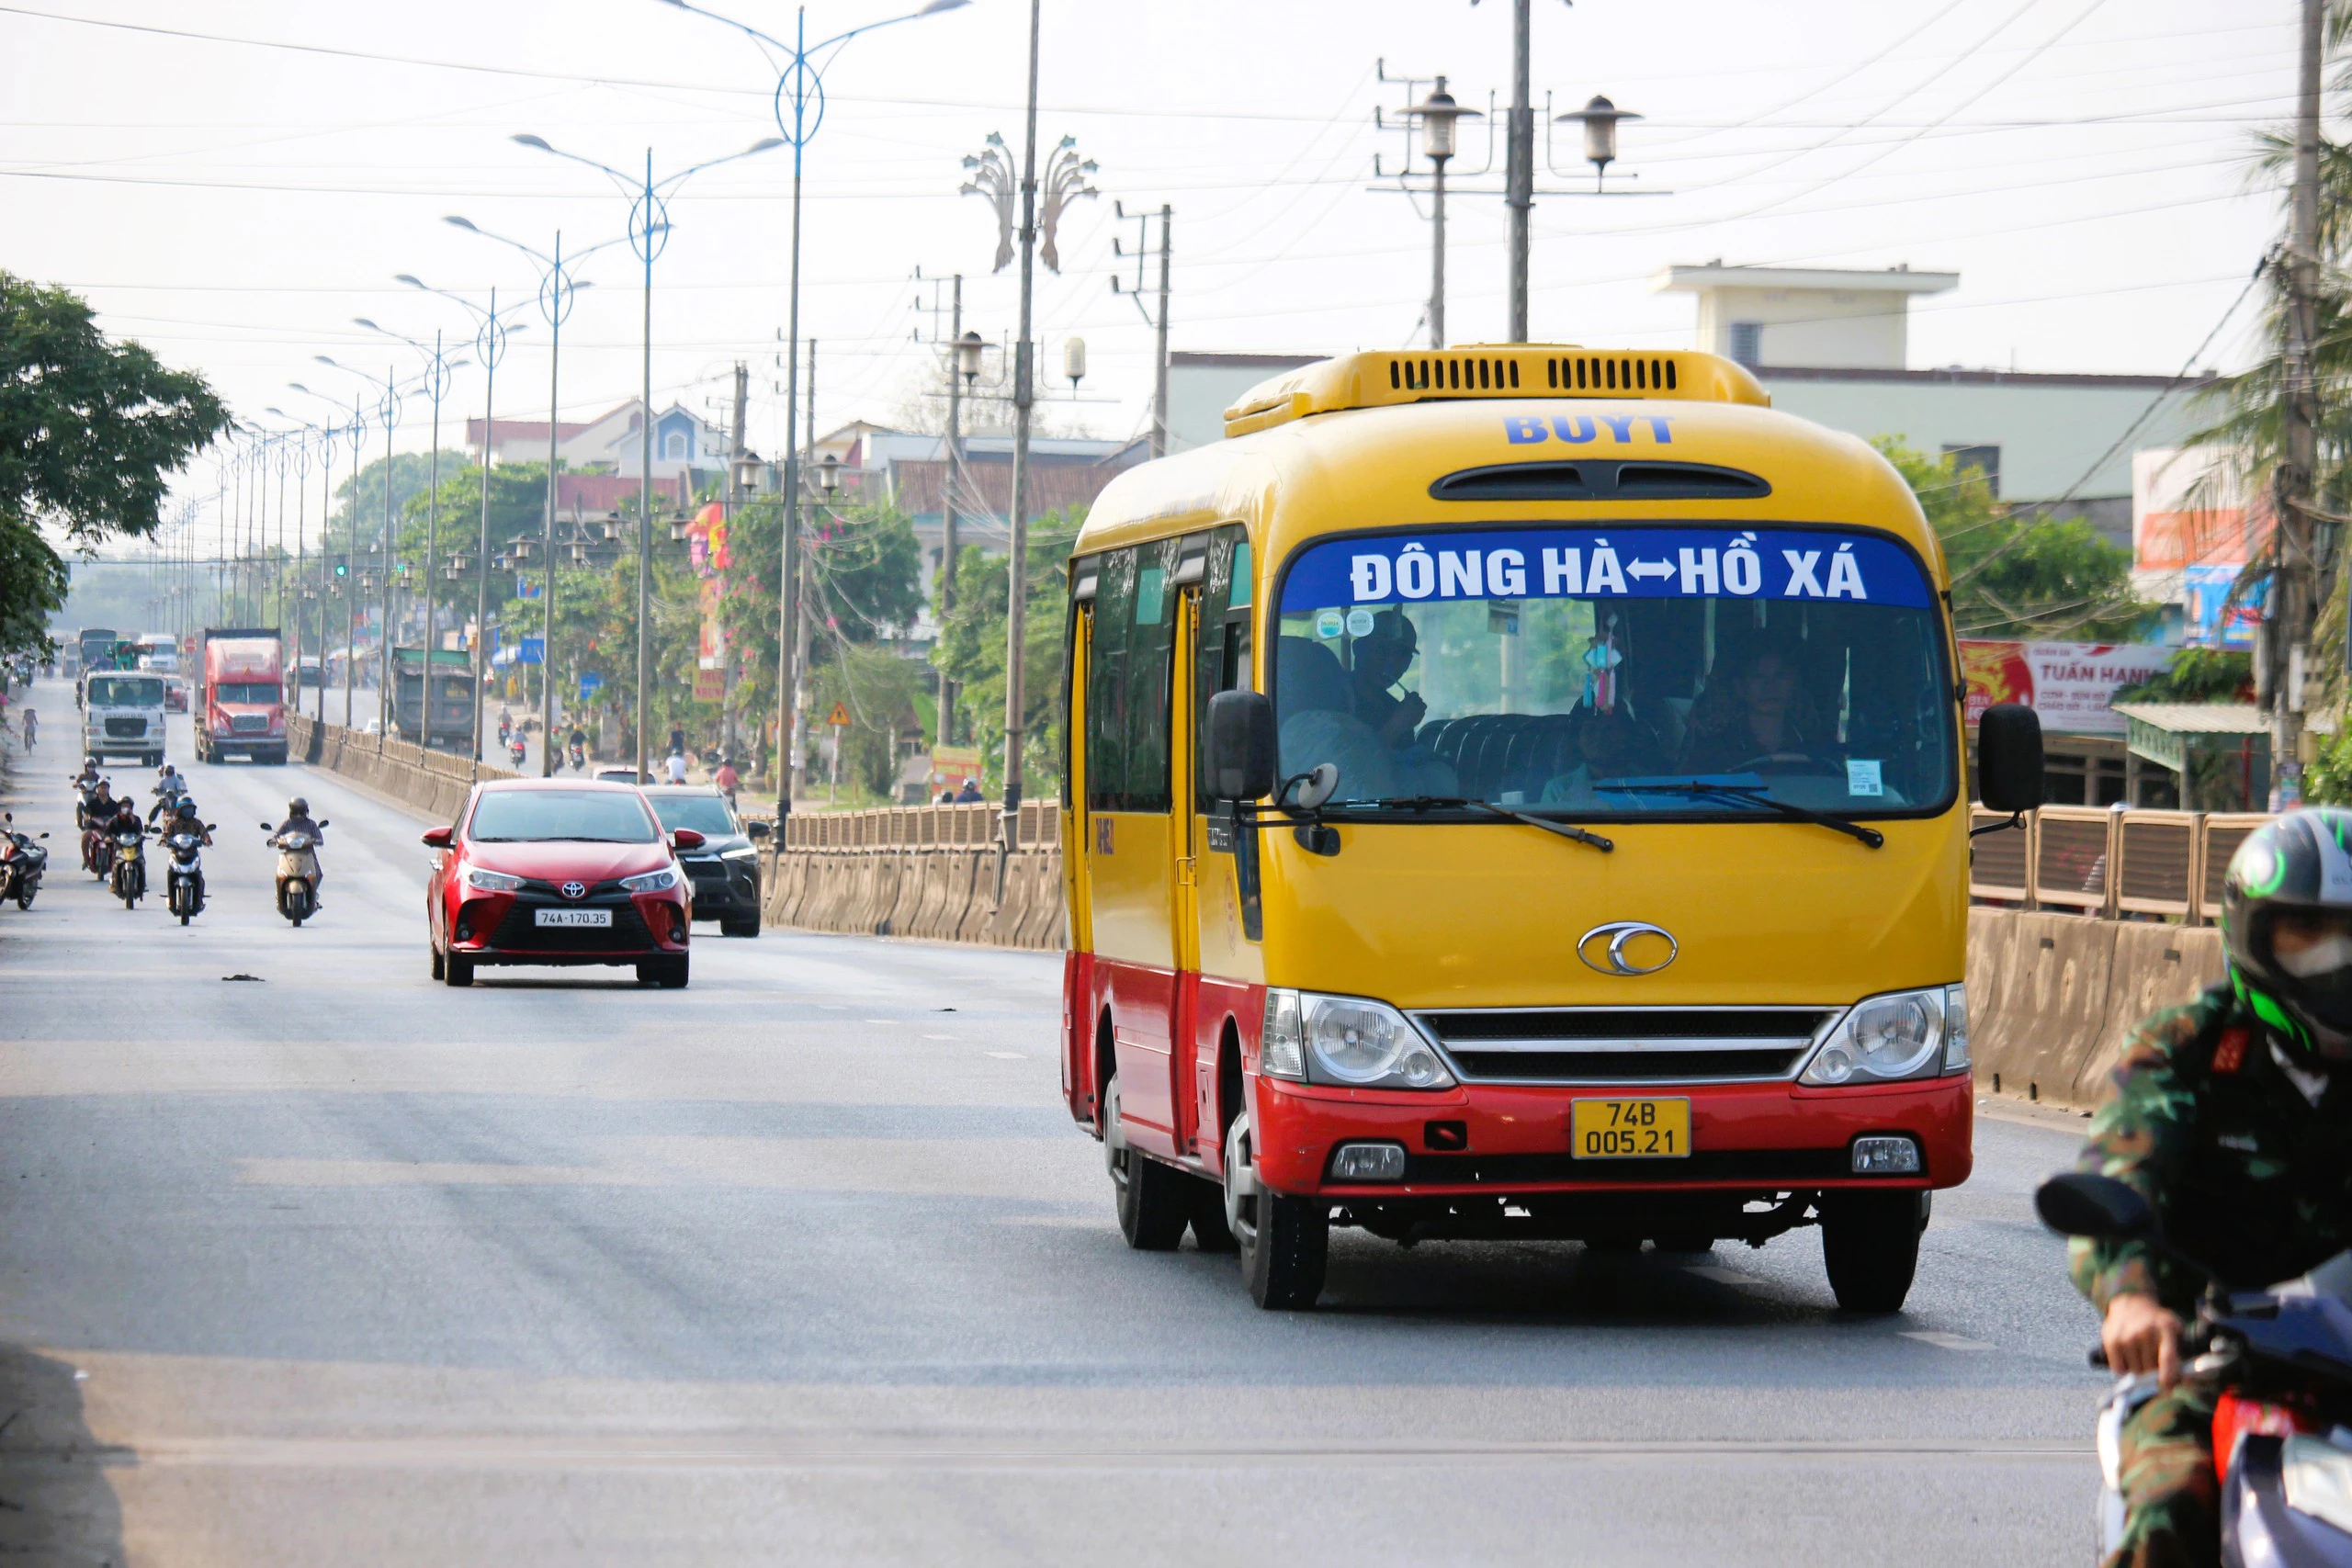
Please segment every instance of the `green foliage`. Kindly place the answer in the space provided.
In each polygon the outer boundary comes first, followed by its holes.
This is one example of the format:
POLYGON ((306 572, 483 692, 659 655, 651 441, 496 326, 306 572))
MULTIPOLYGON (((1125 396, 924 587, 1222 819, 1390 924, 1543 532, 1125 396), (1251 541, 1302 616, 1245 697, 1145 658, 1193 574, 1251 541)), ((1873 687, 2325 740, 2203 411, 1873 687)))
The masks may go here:
POLYGON ((890 799, 908 738, 924 736, 925 684, 922 667, 900 654, 890 644, 836 642, 830 661, 812 654, 810 678, 812 714, 821 720, 838 702, 848 710, 853 722, 841 732, 842 784, 862 795, 890 799))
POLYGON ((2304 796, 2310 804, 2335 806, 2352 805, 2352 731, 2341 729, 2333 737, 2328 737, 2304 774, 2304 796))
POLYGON ((159 525, 167 479, 228 423, 226 409, 199 375, 168 369, 142 344, 108 341, 84 300, 65 289, 44 288, 0 271, 0 653, 47 647, 46 616, 63 604, 69 584, 64 564, 41 533, 44 526, 60 529, 72 544, 87 549, 111 537, 150 536, 159 525))
MULTIPOLYGON (((1080 511, 1051 513, 1031 524, 1023 632, 1023 794, 1034 799, 1059 790, 1067 635, 1068 558, 1084 516, 1080 511)), ((944 628, 933 660, 956 685, 961 728, 981 750, 990 793, 1001 788, 1004 739, 1006 615, 1008 561, 970 546, 962 552, 956 574, 956 607, 944 628)))
POLYGON ((2164 669, 2146 681, 2117 690, 2113 701, 2191 704, 2253 702, 2254 685, 2250 653, 2185 648, 2173 657, 2164 669))
POLYGON ((1872 441, 1910 486, 1945 550, 1953 581, 1954 617, 1962 637, 2102 641, 2127 641, 2146 622, 2151 607, 2138 599, 2130 583, 2131 552, 2106 540, 2086 520, 2019 515, 1997 502, 1979 470, 1959 467, 1951 455, 1931 458, 1890 435, 1872 441))
MULTIPOLYGON (((356 549, 364 553, 381 546, 388 463, 380 454, 363 465, 356 477, 346 477, 334 488, 334 505, 329 518, 327 536, 331 553, 351 552, 356 533, 356 549)), ((413 501, 430 486, 435 456, 428 453, 395 453, 390 463, 391 498, 396 524, 413 501)), ((445 479, 471 469, 466 455, 446 449, 438 454, 439 472, 445 479)), ((336 454, 339 470, 349 455, 348 446, 337 446, 336 454)))

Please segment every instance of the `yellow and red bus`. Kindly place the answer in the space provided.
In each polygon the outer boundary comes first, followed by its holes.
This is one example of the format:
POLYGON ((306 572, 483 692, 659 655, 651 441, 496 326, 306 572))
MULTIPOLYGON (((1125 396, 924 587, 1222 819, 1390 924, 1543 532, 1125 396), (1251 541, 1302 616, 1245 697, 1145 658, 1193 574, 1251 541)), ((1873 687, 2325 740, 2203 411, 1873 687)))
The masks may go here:
MULTIPOLYGON (((1508 345, 1335 358, 1268 381, 1227 412, 1227 440, 1128 471, 1101 495, 1072 550, 1064 836, 1069 919, 1063 1075, 1069 1111, 1103 1142, 1122 1229, 1133 1247, 1233 1248, 1261 1306, 1304 1307, 1322 1292, 1334 1225, 1396 1241, 1525 1237, 1690 1252, 1818 1224, 1837 1299, 1851 1309, 1894 1311, 1910 1288, 1931 1193, 1970 1173, 1972 1106, 1963 979, 1969 809, 1961 692, 1942 551, 1900 476, 1862 442, 1779 412, 1745 368, 1710 355, 1508 345)), ((2038 798, 2039 732, 2017 711, 1983 731, 1986 803, 2011 811, 2038 798)))

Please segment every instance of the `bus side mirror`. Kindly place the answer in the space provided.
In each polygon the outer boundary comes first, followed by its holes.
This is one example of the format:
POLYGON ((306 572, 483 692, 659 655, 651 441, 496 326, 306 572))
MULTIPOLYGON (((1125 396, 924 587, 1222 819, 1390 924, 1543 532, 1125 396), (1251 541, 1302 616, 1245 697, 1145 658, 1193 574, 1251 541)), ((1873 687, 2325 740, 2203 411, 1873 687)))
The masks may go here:
POLYGON ((1272 793, 1276 784, 1277 731, 1272 701, 1262 693, 1231 690, 1212 695, 1208 704, 1205 751, 1210 795, 1219 800, 1253 800, 1272 793))
POLYGON ((2044 783, 2043 741, 2036 711, 2019 704, 2000 704, 1986 708, 1979 723, 1978 768, 1981 800, 1992 811, 2013 814, 2037 808, 2043 803, 2044 783))

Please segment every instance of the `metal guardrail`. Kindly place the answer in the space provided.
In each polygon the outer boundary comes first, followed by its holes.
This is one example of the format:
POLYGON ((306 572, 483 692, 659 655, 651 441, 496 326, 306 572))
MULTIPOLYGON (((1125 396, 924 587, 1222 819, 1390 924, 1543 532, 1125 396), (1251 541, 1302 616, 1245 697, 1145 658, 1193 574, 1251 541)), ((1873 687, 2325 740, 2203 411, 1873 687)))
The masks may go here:
MULTIPOLYGON (((2219 918, 2224 872, 2239 843, 2269 815, 2109 809, 2052 805, 2027 814, 2023 831, 1992 832, 1973 840, 1969 894, 1976 901, 2114 919, 2133 915, 2172 918, 2194 926, 2213 924, 2219 918)), ((2007 819, 1978 806, 1971 810, 1972 826, 1984 826, 2007 819)))
MULTIPOLYGON (((991 803, 878 808, 841 812, 795 811, 786 823, 782 848, 788 850, 875 848, 977 848, 995 843, 1001 810, 991 803)), ((1053 801, 1024 801, 1020 807, 1019 849, 1053 848, 1059 843, 1059 807, 1053 801)))

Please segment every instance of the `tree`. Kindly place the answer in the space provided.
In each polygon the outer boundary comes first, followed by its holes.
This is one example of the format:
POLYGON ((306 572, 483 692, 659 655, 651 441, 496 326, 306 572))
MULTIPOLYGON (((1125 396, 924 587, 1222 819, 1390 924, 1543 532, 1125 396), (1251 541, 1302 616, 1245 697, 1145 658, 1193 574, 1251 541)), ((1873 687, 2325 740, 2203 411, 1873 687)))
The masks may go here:
MULTIPOLYGON (((1030 524, 1023 660, 1023 773, 1026 793, 1038 797, 1059 788, 1061 771, 1062 687, 1066 671, 1069 553, 1082 523, 1082 511, 1047 513, 1030 524)), ((933 653, 934 664, 958 686, 957 704, 965 730, 980 749, 990 791, 1001 788, 1004 739, 1006 611, 1009 560, 969 546, 962 551, 956 575, 957 603, 933 653)))
POLYGON ((1951 454, 1933 459, 1887 435, 1872 441, 1910 486, 1946 554, 1951 576, 1955 623, 1962 637, 2110 642, 2127 640, 2145 623, 2152 607, 2139 600, 2130 582, 2131 551, 2108 542, 2087 521, 2021 514, 1996 501, 1980 470, 1958 465, 1951 454))
POLYGON ((46 618, 65 601, 65 565, 42 534, 44 526, 62 529, 68 542, 86 552, 110 537, 148 536, 159 526, 168 477, 227 425, 227 410, 200 376, 167 368, 143 345, 107 340, 85 300, 64 289, 42 288, 0 271, 0 653, 48 647, 46 618))

